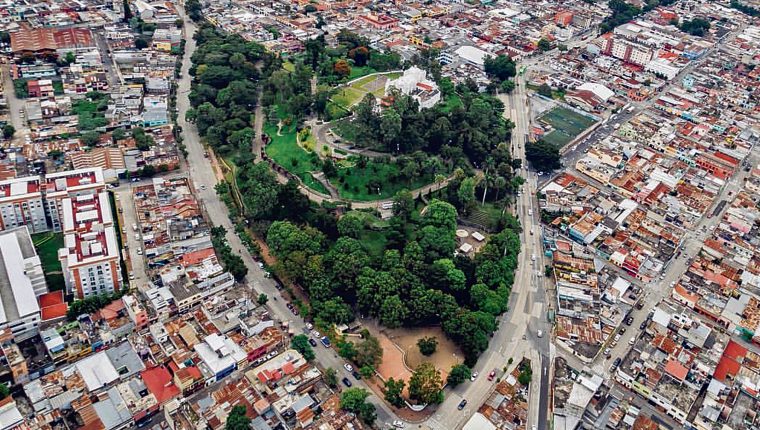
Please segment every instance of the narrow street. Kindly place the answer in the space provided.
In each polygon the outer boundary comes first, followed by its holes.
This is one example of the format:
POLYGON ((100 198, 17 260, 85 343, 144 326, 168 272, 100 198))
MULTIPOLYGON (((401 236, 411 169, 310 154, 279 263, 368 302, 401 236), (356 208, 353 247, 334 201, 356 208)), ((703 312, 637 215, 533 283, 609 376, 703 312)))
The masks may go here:
POLYGON ((2 65, 2 70, 3 88, 9 111, 11 122, 16 131, 10 146, 19 147, 23 146, 24 136, 28 136, 29 132, 23 112, 24 108, 24 100, 17 98, 15 92, 12 77, 10 73, 10 67, 7 63, 2 65))

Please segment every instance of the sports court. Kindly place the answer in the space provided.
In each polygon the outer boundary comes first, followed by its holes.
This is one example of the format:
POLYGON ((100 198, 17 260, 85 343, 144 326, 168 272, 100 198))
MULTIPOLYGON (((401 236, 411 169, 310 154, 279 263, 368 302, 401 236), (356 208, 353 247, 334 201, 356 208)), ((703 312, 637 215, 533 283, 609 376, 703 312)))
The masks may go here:
POLYGON ((596 122, 593 118, 582 114, 562 106, 557 106, 540 116, 538 121, 551 126, 553 130, 546 134, 543 139, 545 141, 561 147, 565 145, 571 141, 585 130, 596 122))

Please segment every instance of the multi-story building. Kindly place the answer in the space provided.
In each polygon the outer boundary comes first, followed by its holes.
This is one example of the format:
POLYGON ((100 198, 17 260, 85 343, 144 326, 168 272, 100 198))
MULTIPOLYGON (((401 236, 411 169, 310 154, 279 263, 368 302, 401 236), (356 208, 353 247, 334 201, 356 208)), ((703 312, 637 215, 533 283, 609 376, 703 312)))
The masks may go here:
POLYGON ((27 225, 32 233, 44 232, 49 229, 46 217, 42 191, 40 185, 40 176, 31 176, 33 177, 15 178, 0 182, 0 229, 4 230, 27 225))
MULTIPOLYGON (((80 196, 93 195, 101 191, 105 190, 105 183, 102 169, 98 167, 81 169, 49 174, 44 179, 46 212, 49 218, 52 229, 57 232, 62 231, 63 210, 62 201, 68 198, 72 199, 80 196)), ((106 204, 106 210, 111 211, 106 204)))
POLYGON ((103 192, 99 192, 61 199, 60 207, 63 213, 64 248, 58 251, 67 290, 74 293, 79 299, 93 295, 118 291, 121 281, 119 248, 107 194, 103 192))
POLYGON ((47 288, 40 260, 35 251, 28 229, 24 227, 19 227, 14 229, 5 231, 0 234, 0 328, 9 329, 18 342, 27 339, 37 334, 40 321, 40 308, 36 296, 47 293, 47 288))

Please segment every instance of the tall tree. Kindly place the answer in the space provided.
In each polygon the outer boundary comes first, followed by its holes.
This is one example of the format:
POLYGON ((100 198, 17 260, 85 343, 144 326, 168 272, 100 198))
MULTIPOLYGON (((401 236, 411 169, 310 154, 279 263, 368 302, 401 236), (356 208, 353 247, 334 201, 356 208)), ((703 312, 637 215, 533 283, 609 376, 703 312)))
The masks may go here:
POLYGON ((414 371, 409 381, 409 394, 411 399, 417 401, 422 404, 430 404, 441 403, 443 400, 442 381, 440 373, 431 363, 421 363, 414 371))
POLYGON ((251 419, 247 417, 246 412, 247 414, 246 406, 242 405, 238 405, 233 407, 229 415, 225 424, 225 430, 249 430, 250 424, 251 419))
POLYGON ((392 405, 396 407, 401 407, 404 405, 404 401, 402 397, 402 393, 405 386, 405 381, 402 379, 395 380, 391 377, 385 381, 384 398, 392 405))
POLYGON ((124 13, 124 17, 123 21, 125 22, 129 22, 133 16, 129 2, 129 0, 123 0, 123 4, 122 5, 124 13))

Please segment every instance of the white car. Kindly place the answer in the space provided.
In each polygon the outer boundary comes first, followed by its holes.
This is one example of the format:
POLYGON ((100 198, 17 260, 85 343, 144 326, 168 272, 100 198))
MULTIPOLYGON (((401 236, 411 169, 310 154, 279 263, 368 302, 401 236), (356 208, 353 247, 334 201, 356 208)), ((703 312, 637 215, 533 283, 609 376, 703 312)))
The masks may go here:
POLYGON ((345 363, 343 367, 349 372, 353 372, 354 369, 353 368, 351 364, 345 363))
POLYGON ((471 381, 475 381, 478 375, 478 372, 473 372, 470 379, 471 381))
POLYGON ((542 330, 538 330, 537 333, 537 335, 540 339, 543 335, 543 334, 542 330))
POLYGON ((311 330, 313 327, 314 326, 310 323, 306 323, 306 325, 305 325, 307 330, 311 330))
POLYGON ((142 249, 139 249, 138 247, 137 254, 139 255, 143 255, 143 253, 142 249))
POLYGON ((529 216, 532 216, 533 214, 533 213, 532 209, 529 209, 528 212, 529 216))
POLYGON ((395 420, 392 425, 397 428, 402 429, 404 428, 404 424, 403 422, 399 420, 395 420))
POLYGON ((633 346, 635 343, 636 339, 635 337, 631 337, 628 343, 629 343, 629 345, 633 346))
POLYGON ((321 337, 321 335, 319 331, 315 330, 314 331, 313 329, 312 334, 315 338, 320 339, 321 337))

